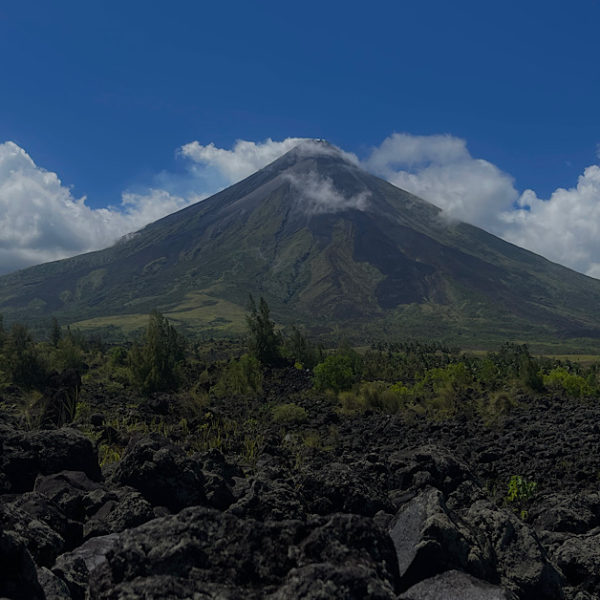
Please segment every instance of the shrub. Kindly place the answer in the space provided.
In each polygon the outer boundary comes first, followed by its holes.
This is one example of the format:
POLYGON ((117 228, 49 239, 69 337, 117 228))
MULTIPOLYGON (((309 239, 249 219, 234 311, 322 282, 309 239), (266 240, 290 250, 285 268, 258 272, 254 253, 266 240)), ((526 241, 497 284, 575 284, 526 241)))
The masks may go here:
POLYGON ((108 362, 111 367, 125 366, 127 363, 128 352, 123 346, 117 346, 110 349, 108 353, 108 362))
POLYGON ((221 373, 216 384, 210 389, 215 396, 219 398, 223 398, 229 396, 252 394, 258 394, 262 392, 263 373, 261 365, 256 357, 245 353, 239 360, 232 359, 227 365, 221 373))
POLYGON ((550 371, 544 378, 544 385, 552 390, 563 391, 569 396, 578 398, 592 395, 594 391, 592 387, 586 379, 578 375, 570 373, 563 367, 558 367, 550 371))
POLYGON ((537 493, 538 484, 534 481, 530 481, 519 475, 512 475, 509 482, 507 495, 505 498, 505 503, 513 508, 514 512, 518 513, 524 521, 528 516, 528 512, 525 508, 537 493))
POLYGON ((338 399, 341 408, 341 412, 348 414, 356 412, 362 412, 368 409, 379 410, 384 412, 393 414, 399 411, 407 408, 413 397, 411 390, 402 384, 398 383, 391 386, 385 382, 377 381, 372 382, 363 382, 349 391, 343 391, 338 394, 338 399))
POLYGON ((326 357, 324 361, 318 364, 314 369, 314 384, 317 389, 322 390, 331 389, 336 392, 339 392, 350 388, 356 379, 356 375, 353 369, 352 358, 345 354, 337 354, 326 357))
POLYGON ((271 412, 273 420, 277 423, 284 424, 299 424, 305 422, 307 419, 307 412, 304 408, 292 403, 284 404, 273 407, 271 412))
POLYGON ((477 404, 477 410, 485 425, 490 426, 498 421, 500 417, 508 415, 518 405, 514 394, 507 391, 492 392, 488 395, 481 398, 477 404))
POLYGON ((471 374, 463 362, 448 365, 442 368, 435 368, 427 371, 421 380, 414 386, 413 391, 415 398, 420 398, 425 405, 428 413, 435 418, 444 418, 454 415, 459 409, 463 411, 469 408, 464 402, 468 396, 468 391, 474 382, 471 374))
POLYGON ((364 397, 354 391, 343 391, 338 394, 338 398, 342 413, 346 414, 350 414, 358 412, 363 412, 366 408, 364 401, 364 397))

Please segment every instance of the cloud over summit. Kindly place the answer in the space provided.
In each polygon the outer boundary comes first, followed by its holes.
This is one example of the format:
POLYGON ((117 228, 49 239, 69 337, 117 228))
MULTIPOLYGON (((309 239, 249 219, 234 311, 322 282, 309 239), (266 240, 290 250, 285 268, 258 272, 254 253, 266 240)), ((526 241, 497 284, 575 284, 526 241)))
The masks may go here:
POLYGON ((284 176, 292 185, 299 199, 300 210, 308 214, 319 214, 334 213, 345 210, 352 209, 363 211, 367 210, 370 192, 364 191, 348 197, 338 190, 331 178, 322 176, 314 171, 302 174, 288 174, 284 176))

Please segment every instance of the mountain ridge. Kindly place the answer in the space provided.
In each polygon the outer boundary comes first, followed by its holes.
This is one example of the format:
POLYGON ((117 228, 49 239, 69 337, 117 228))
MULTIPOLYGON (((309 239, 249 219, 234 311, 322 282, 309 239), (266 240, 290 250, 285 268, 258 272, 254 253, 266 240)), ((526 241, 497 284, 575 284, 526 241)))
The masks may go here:
POLYGON ((133 320, 157 307, 186 328, 209 335, 240 333, 248 293, 266 296, 279 323, 299 323, 320 334, 339 332, 365 338, 401 336, 460 338, 541 340, 580 338, 600 339, 600 282, 555 264, 469 224, 448 220, 439 208, 364 171, 348 154, 323 141, 307 141, 243 180, 202 201, 156 221, 109 248, 0 276, 0 311, 9 319, 24 319, 38 324, 52 316, 90 330, 133 320))

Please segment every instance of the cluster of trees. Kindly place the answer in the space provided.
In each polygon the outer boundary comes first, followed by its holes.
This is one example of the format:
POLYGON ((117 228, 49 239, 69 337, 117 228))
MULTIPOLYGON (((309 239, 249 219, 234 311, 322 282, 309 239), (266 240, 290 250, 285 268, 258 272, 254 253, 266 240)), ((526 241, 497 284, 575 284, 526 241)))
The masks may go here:
POLYGON ((498 402, 507 394, 517 389, 532 392, 548 391, 575 397, 591 396, 598 393, 600 386, 600 367, 596 364, 584 369, 578 364, 534 357, 525 345, 505 343, 498 351, 482 356, 463 354, 458 349, 435 343, 409 342, 373 345, 367 352, 358 352, 346 343, 328 352, 312 343, 294 326, 284 335, 271 318, 267 302, 262 298, 257 302, 250 296, 246 320, 247 336, 244 347, 236 346, 228 359, 205 361, 166 318, 156 310, 151 313, 143 336, 132 344, 108 348, 98 341, 85 338, 80 332, 61 327, 55 319, 51 322, 46 341, 36 342, 24 325, 16 323, 7 331, 0 315, 0 382, 9 383, 25 388, 42 390, 51 372, 70 368, 83 372, 91 365, 103 365, 110 377, 120 372, 120 381, 145 395, 198 387, 218 398, 261 393, 265 370, 290 365, 311 372, 316 390, 336 395, 346 408, 364 407, 394 411, 405 409, 428 410, 433 407, 444 415, 464 410, 468 403, 482 397, 498 402))
POLYGON ((81 371, 85 368, 84 356, 86 351, 90 349, 94 342, 84 338, 79 331, 73 331, 68 327, 64 333, 54 318, 52 322, 48 341, 36 342, 26 326, 20 323, 14 323, 10 329, 5 329, 2 316, 0 314, 0 380, 28 389, 43 387, 50 374, 56 371, 63 371, 70 368, 81 371))

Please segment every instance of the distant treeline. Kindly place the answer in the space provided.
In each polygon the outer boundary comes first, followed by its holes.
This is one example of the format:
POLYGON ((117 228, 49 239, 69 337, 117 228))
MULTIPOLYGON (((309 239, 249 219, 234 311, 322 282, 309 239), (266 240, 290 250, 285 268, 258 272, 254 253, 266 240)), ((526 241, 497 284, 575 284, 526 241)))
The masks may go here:
POLYGON ((206 401, 244 395, 261 396, 264 376, 269 370, 295 368, 311 375, 314 393, 324 393, 346 413, 376 410, 404 414, 408 417, 443 418, 461 412, 489 420, 507 412, 525 396, 548 393, 580 398, 597 396, 600 390, 600 362, 585 366, 578 363, 533 356, 525 345, 505 343, 498 350, 481 356, 462 352, 458 348, 435 342, 403 341, 392 343, 374 343, 360 352, 342 340, 334 350, 310 340, 300 329, 279 330, 271 319, 268 305, 262 297, 257 304, 251 296, 246 319, 247 333, 244 339, 197 341, 187 339, 158 311, 151 312, 143 337, 121 345, 108 345, 97 337, 87 337, 77 330, 61 326, 56 319, 50 321, 45 341, 35 341, 25 325, 16 323, 6 330, 0 316, 0 385, 14 393, 36 392, 43 398, 51 378, 58 373, 73 371, 83 376, 83 384, 94 382, 126 390, 141 397, 164 393, 189 393, 206 401))

